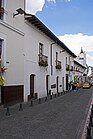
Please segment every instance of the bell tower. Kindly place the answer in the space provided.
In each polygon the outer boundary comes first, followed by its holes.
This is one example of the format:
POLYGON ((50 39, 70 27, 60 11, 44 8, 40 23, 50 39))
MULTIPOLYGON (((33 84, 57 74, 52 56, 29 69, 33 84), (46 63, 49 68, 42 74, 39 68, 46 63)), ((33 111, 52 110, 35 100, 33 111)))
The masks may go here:
POLYGON ((78 56, 78 59, 81 64, 85 66, 86 66, 86 54, 81 47, 81 50, 78 56))

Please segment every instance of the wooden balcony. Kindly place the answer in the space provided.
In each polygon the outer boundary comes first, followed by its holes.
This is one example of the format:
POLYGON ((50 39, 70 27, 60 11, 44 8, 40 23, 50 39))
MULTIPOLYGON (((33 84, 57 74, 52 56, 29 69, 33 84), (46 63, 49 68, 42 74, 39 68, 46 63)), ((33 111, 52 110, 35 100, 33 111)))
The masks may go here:
POLYGON ((69 71, 69 66, 70 65, 66 64, 66 70, 69 71))
POLYGON ((58 61, 57 59, 55 68, 57 69, 61 69, 62 68, 61 65, 61 61, 58 61))
POLYGON ((40 55, 39 53, 39 66, 47 67, 48 65, 48 57, 44 55, 40 55))

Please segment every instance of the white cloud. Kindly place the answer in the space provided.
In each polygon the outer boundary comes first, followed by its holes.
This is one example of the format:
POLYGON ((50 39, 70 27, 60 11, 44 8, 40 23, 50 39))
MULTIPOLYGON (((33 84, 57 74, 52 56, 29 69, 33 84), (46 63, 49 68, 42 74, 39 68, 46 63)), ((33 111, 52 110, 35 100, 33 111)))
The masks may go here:
POLYGON ((26 12, 32 14, 36 14, 37 11, 42 11, 43 7, 45 3, 45 0, 36 0, 38 1, 32 0, 26 0, 26 12))
MULTIPOLYGON (((45 0, 36 0, 38 1, 32 0, 26 0, 26 12, 32 14, 36 14, 38 11, 42 11, 45 4, 45 0)), ((50 2, 55 3, 58 1, 58 0, 47 0, 47 2, 52 3, 50 2)), ((65 2, 69 2, 72 0, 59 0, 61 1, 65 2)))
POLYGON ((47 0, 48 2, 52 2, 56 3, 56 0, 47 0))
POLYGON ((91 56, 87 54, 86 58, 87 56, 87 63, 89 63, 89 66, 93 66, 93 56, 91 56))
POLYGON ((90 52, 93 53, 93 36, 83 35, 85 34, 79 33, 77 34, 66 34, 63 36, 59 36, 59 39, 64 43, 65 43, 66 46, 73 52, 77 55, 78 55, 81 49, 82 46, 83 50, 84 51, 86 52, 87 61, 87 64, 93 66, 93 56, 89 55, 90 52))
POLYGON ((72 0, 65 0, 63 1, 69 2, 72 0))
MULTIPOLYGON (((26 12, 31 14, 35 14, 39 11, 42 11, 45 3, 45 0, 36 0, 38 1, 32 0, 26 0, 26 12)), ((48 0, 46 1, 56 3, 56 0, 48 0)))
POLYGON ((71 2, 71 0, 59 0, 62 2, 71 2))

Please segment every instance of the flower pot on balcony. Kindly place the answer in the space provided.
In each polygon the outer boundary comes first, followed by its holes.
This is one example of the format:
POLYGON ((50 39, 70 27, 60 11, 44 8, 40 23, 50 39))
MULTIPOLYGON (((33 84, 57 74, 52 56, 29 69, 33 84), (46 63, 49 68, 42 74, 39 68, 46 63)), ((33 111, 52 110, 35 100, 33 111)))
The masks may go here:
POLYGON ((48 66, 48 62, 43 60, 39 61, 39 66, 44 66, 44 67, 48 66))
POLYGON ((67 66, 66 70, 69 71, 69 68, 67 66))
POLYGON ((55 65, 56 69, 61 69, 61 65, 56 65, 56 67, 55 65))
POLYGON ((42 60, 40 61, 39 62, 39 66, 43 66, 44 65, 44 61, 42 60))
POLYGON ((48 62, 46 60, 44 63, 45 68, 47 65, 48 67, 48 62))

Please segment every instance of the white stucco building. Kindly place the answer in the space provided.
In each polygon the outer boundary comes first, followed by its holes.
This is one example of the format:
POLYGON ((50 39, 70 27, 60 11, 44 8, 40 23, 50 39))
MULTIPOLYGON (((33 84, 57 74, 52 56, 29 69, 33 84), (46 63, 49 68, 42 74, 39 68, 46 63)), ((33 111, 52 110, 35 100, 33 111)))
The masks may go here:
POLYGON ((63 43, 39 20, 36 16, 27 14, 24 13, 25 9, 25 2, 24 0, 18 1, 20 0, 1 0, 0 7, 0 9, 4 9, 0 13, 0 37, 1 61, 1 65, 6 67, 8 69, 3 73, 0 74, 3 75, 5 79, 5 83, 2 90, 0 94, 0 101, 2 104, 11 100, 17 99, 20 97, 25 101, 35 96, 39 98, 47 96, 49 92, 54 93, 62 92, 64 90, 68 90, 68 82, 74 79, 74 74, 73 70, 74 64, 74 58, 76 58, 76 55, 66 47, 64 43, 63 43), (14 92, 14 96, 13 97, 12 91, 14 92), (19 13, 22 12, 21 14, 19 13))

